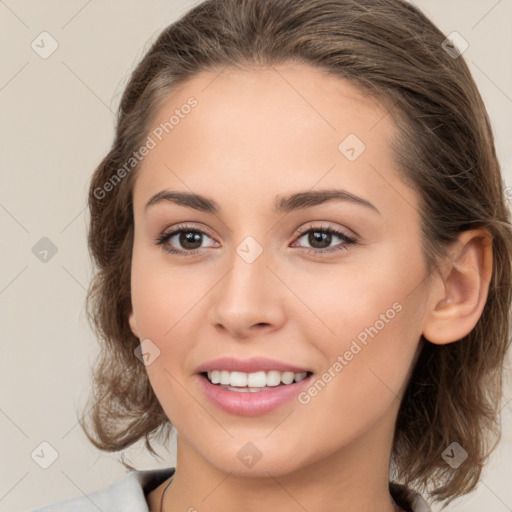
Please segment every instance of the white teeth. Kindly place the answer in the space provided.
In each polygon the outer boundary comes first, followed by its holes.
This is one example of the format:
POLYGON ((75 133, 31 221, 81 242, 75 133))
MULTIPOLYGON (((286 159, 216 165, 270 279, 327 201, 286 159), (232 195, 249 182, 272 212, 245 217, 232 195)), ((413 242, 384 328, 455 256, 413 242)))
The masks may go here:
POLYGON ((293 372, 283 372, 281 376, 281 381, 285 384, 291 384, 294 380, 295 375, 294 374, 293 372))
POLYGON ((229 389, 240 391, 256 392, 261 390, 262 388, 273 387, 283 384, 288 385, 294 382, 299 382, 307 377, 307 372, 297 373, 289 371, 285 372, 281 372, 273 370, 267 372, 261 371, 250 373, 240 372, 236 371, 232 372, 224 370, 215 370, 207 372, 208 378, 213 384, 219 384, 225 386, 229 389))
POLYGON ((267 386, 278 386, 281 382, 281 372, 277 371, 268 371, 266 375, 266 382, 267 386))
POLYGON ((231 372, 230 377, 230 385, 234 387, 246 387, 247 385, 248 375, 247 373, 239 372, 231 372))
POLYGON ((247 383, 248 387, 254 388, 265 387, 266 385, 266 373, 263 371, 259 371, 261 372, 257 372, 248 374, 247 383))

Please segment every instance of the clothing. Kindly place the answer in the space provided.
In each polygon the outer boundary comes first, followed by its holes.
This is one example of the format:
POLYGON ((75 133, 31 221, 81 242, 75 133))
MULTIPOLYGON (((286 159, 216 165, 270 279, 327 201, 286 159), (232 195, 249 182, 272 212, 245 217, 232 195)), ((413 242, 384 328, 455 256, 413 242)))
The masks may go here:
MULTIPOLYGON (((105 512, 149 512, 146 495, 174 474, 175 468, 165 468, 152 470, 133 470, 120 480, 105 488, 76 498, 44 506, 29 512, 96 512, 100 511, 105 512)), ((430 508, 421 496, 412 490, 402 485, 390 483, 390 493, 398 504, 407 512, 431 512, 430 508)))
POLYGON ((29 511, 33 512, 149 512, 148 506, 145 496, 167 479, 174 474, 174 468, 163 468, 165 469, 131 471, 122 478, 105 488, 79 497, 45 506, 29 511))

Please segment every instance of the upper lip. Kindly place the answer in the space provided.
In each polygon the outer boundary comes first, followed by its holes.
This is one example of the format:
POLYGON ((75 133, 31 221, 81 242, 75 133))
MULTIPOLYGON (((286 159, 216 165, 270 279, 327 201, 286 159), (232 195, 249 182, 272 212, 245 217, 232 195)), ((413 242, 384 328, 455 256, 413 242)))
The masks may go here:
POLYGON ((226 357, 222 357, 207 362, 199 366, 196 371, 199 373, 209 372, 215 370, 238 371, 248 373, 252 373, 260 371, 269 371, 273 370, 283 372, 288 372, 301 373, 310 371, 310 370, 291 364, 280 361, 262 357, 255 357, 245 360, 226 357))

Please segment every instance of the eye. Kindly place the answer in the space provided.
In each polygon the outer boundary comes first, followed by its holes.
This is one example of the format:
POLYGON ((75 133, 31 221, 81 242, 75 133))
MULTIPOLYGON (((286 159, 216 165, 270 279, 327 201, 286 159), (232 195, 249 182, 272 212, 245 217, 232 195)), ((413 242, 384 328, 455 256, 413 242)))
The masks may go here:
POLYGON ((173 228, 172 231, 162 233, 156 240, 156 245, 162 245, 165 251, 173 254, 177 254, 185 256, 193 255, 199 252, 204 246, 202 245, 205 238, 212 239, 208 234, 201 230, 184 225, 178 225, 173 228), (176 244, 181 247, 176 248, 176 244))
MULTIPOLYGON (((179 225, 174 227, 171 231, 165 231, 154 241, 158 245, 162 245, 164 250, 169 253, 184 256, 191 256, 196 254, 206 247, 214 247, 219 245, 207 233, 197 228, 184 225, 179 225), (207 238, 214 243, 206 246, 202 244, 207 238)), ((326 226, 316 226, 306 229, 298 230, 299 237, 297 240, 305 239, 309 247, 300 246, 309 253, 318 254, 332 253, 348 249, 350 245, 358 243, 354 238, 336 229, 326 226), (331 245, 335 240, 340 241, 332 247, 331 245)), ((292 248, 296 246, 294 241, 292 248)))
POLYGON ((304 247, 308 252, 316 254, 331 253, 343 250, 347 250, 349 246, 355 244, 356 240, 352 237, 340 231, 327 226, 314 226, 304 230, 297 230, 301 236, 296 240, 306 239, 305 240, 309 245, 309 247, 304 247), (336 241, 336 239, 342 241, 333 247, 330 247, 332 243, 336 241))

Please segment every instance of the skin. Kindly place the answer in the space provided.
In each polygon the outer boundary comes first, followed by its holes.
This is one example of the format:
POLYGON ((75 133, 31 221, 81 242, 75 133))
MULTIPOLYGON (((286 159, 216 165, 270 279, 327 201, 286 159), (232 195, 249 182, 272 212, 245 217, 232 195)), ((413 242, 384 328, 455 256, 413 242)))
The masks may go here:
MULTIPOLYGON (((386 108, 344 79, 330 77, 304 64, 289 63, 271 68, 226 69, 222 73, 202 72, 164 100, 153 123, 156 127, 194 95, 199 104, 143 159, 133 190, 135 232, 133 249, 131 329, 140 340, 150 339, 161 353, 146 369, 156 395, 178 434, 177 470, 172 484, 165 495, 163 510, 173 512, 190 510, 209 511, 285 511, 395 511, 388 489, 389 470, 393 431, 401 398, 420 347, 421 333, 434 344, 458 341, 475 326, 485 303, 491 268, 491 249, 484 231, 463 232, 439 275, 429 275, 421 249, 418 195, 398 177, 389 143, 397 131, 386 108), (236 416, 217 409, 203 394, 195 370, 199 365, 218 357, 268 357, 305 367, 320 377, 350 346, 353 340, 397 302, 402 308, 307 405, 294 399, 270 413, 253 417, 236 416), (284 214, 273 212, 274 198, 296 192, 341 188, 372 203, 379 211, 346 201, 332 201, 284 214), (205 233, 199 252, 192 256, 170 254, 154 240, 180 222, 205 233), (357 239, 338 252, 310 254, 308 238, 296 230, 329 226, 357 239), (163 189, 203 194, 220 205, 219 214, 201 212, 166 200, 144 209, 149 198, 163 189), (348 134, 356 134, 367 149, 351 162, 337 148, 348 134), (250 234, 264 250, 254 262, 248 263, 235 252, 238 245, 250 234), (261 452, 261 459, 250 469, 240 462, 236 453, 249 441, 261 452)), ((146 496, 151 511, 158 511, 165 482, 146 496)), ((335 236, 318 249, 344 246, 344 242, 335 236)), ((177 236, 166 245, 185 252, 177 236)))

